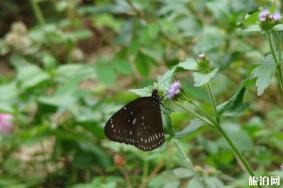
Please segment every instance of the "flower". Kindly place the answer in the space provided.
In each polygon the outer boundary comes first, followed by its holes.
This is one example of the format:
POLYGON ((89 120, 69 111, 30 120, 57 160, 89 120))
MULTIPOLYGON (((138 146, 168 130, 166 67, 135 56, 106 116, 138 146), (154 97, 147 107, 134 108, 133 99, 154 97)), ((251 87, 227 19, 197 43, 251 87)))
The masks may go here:
POLYGON ((180 93, 180 91, 181 83, 178 81, 176 81, 172 84, 171 85, 167 92, 167 96, 170 100, 171 99, 176 95, 180 93))
POLYGON ((261 21, 265 21, 267 17, 269 14, 269 13, 268 9, 264 9, 260 12, 259 19, 261 21))
POLYGON ((12 121, 13 117, 11 114, 0 114, 0 133, 4 135, 7 135, 11 133, 12 131, 13 125, 12 121))
POLYGON ((272 16, 272 19, 275 21, 280 21, 281 19, 281 14, 279 12, 275 12, 272 16))

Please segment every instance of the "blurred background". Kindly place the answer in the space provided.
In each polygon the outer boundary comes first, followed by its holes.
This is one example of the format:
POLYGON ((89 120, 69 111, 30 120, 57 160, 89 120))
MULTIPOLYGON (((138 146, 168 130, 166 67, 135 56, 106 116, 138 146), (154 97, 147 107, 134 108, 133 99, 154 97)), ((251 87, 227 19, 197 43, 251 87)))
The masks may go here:
MULTIPOLYGON (((269 48, 264 36, 260 34, 242 32, 245 15, 259 10, 259 7, 269 7, 275 2, 278 8, 282 8, 282 0, 198 0, 154 0, 150 1, 132 0, 0 0, 0 127, 0 187, 17 188, 55 188, 59 187, 82 188, 96 187, 101 188, 131 187, 147 188, 176 188, 180 187, 197 188, 191 181, 191 172, 187 170, 173 145, 169 142, 164 144, 160 149, 149 152, 142 152, 131 146, 110 142, 104 135, 103 128, 109 117, 121 107, 136 97, 129 89, 146 87, 171 67, 188 57, 195 57, 204 51, 214 66, 220 70, 212 82, 218 101, 223 102, 232 96, 239 88, 240 83, 247 78, 254 66, 262 61, 269 48)), ((283 154, 283 102, 275 82, 258 98, 255 86, 249 88, 244 100, 251 103, 246 111, 223 120, 223 125, 258 174, 270 175, 275 174, 283 176, 280 166, 283 154)), ((207 178, 210 188, 233 187, 247 187, 248 176, 243 173, 243 168, 225 142, 214 130, 202 128, 180 139, 183 147, 194 164, 197 171, 207 178)), ((202 104, 202 108, 207 108, 208 96, 204 88, 193 87, 193 80, 190 71, 178 71, 176 76, 193 97, 202 104)), ((176 111, 171 114, 173 128, 177 132, 188 126, 193 118, 189 113, 176 111)))

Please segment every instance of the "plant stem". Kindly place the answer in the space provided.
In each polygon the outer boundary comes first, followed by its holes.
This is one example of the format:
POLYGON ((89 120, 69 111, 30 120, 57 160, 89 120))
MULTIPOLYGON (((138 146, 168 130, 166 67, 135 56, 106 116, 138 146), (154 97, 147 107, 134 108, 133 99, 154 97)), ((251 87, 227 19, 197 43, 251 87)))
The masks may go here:
POLYGON ((30 1, 33 11, 35 15, 35 17, 37 21, 41 26, 45 25, 45 20, 43 16, 42 12, 39 6, 37 1, 35 0, 30 0, 30 1))
POLYGON ((208 187, 203 178, 194 170, 193 165, 191 161, 187 156, 185 152, 181 146, 178 140, 177 139, 173 139, 173 142, 178 151, 180 155, 183 159, 185 163, 185 164, 190 171, 194 174, 194 176, 200 184, 201 186, 202 184, 202 187, 206 188, 208 187))
MULTIPOLYGON (((209 82, 207 85, 207 88, 209 96, 210 96, 214 111, 216 122, 214 125, 215 127, 224 138, 230 146, 234 153, 239 159, 244 166, 246 170, 247 170, 250 175, 250 176, 254 176, 253 170, 252 169, 247 161, 235 145, 228 135, 222 128, 220 125, 220 118, 217 112, 216 106, 217 106, 214 94, 210 84, 209 82)), ((260 187, 259 184, 258 187, 260 187)))
POLYGON ((181 104, 177 103, 176 102, 177 106, 178 106, 183 109, 194 115, 195 117, 201 120, 209 125, 213 125, 215 124, 211 121, 200 115, 192 110, 188 108, 183 107, 181 104))
POLYGON ((200 113, 214 124, 215 123, 216 123, 206 111, 204 110, 194 102, 193 101, 184 91, 182 91, 183 95, 188 102, 189 103, 194 107, 197 111, 198 112, 200 113))
POLYGON ((213 106, 213 109, 216 122, 219 123, 219 117, 217 113, 217 105, 213 90, 212 89, 210 82, 207 83, 207 88, 210 99, 213 106))
POLYGON ((215 126, 217 129, 225 139, 228 143, 236 155, 240 160, 244 166, 251 176, 254 176, 253 170, 251 168, 248 162, 247 161, 240 152, 235 145, 228 135, 219 124, 215 124, 215 126))
MULTIPOLYGON (((276 64, 277 79, 279 83, 279 87, 281 91, 282 97, 283 95, 283 78, 280 61, 279 61, 281 59, 281 57, 279 57, 279 60, 277 58, 275 52, 274 48, 273 48, 270 32, 267 32, 267 35, 268 41, 272 55, 274 60, 276 64)), ((279 49, 278 49, 279 51, 281 50, 279 49)))
POLYGON ((149 164, 147 160, 144 160, 143 169, 143 173, 142 182, 145 183, 146 181, 147 175, 148 177, 148 172, 149 164))

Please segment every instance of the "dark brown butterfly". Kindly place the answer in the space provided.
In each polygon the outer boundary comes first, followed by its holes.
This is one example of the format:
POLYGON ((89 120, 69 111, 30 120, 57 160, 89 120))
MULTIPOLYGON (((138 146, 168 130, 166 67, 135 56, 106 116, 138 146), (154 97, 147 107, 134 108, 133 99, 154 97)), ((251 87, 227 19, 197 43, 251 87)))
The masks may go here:
POLYGON ((160 105, 161 104, 160 100, 161 100, 157 90, 154 89, 151 96, 145 97, 141 97, 129 103, 123 107, 110 118, 106 124, 104 130, 106 136, 111 140, 117 142, 133 145, 140 149, 144 151, 149 151, 153 150, 157 148, 165 142, 164 131, 163 132, 162 119, 160 105))

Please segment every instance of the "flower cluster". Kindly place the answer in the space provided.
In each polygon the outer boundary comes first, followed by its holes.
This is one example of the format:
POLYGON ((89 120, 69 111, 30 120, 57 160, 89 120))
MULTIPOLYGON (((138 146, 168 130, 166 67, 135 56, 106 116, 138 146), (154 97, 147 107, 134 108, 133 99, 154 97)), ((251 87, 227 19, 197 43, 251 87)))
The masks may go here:
POLYGON ((275 21, 280 21, 281 19, 282 18, 280 13, 278 12, 273 13, 273 14, 269 12, 269 10, 267 9, 265 9, 261 11, 259 17, 259 19, 261 22, 266 21, 269 19, 275 21))
POLYGON ((264 9, 260 12, 259 17, 260 25, 263 30, 268 30, 272 29, 274 25, 278 24, 282 18, 281 14, 277 11, 278 12, 271 13, 268 9, 264 9))
POLYGON ((10 114, 0 114, 0 133, 4 135, 7 135, 11 133, 13 128, 13 124, 12 122, 13 116, 10 114))
POLYGON ((170 100, 171 99, 176 95, 180 93, 180 91, 181 83, 179 81, 175 81, 170 87, 167 92, 167 96, 170 100))

